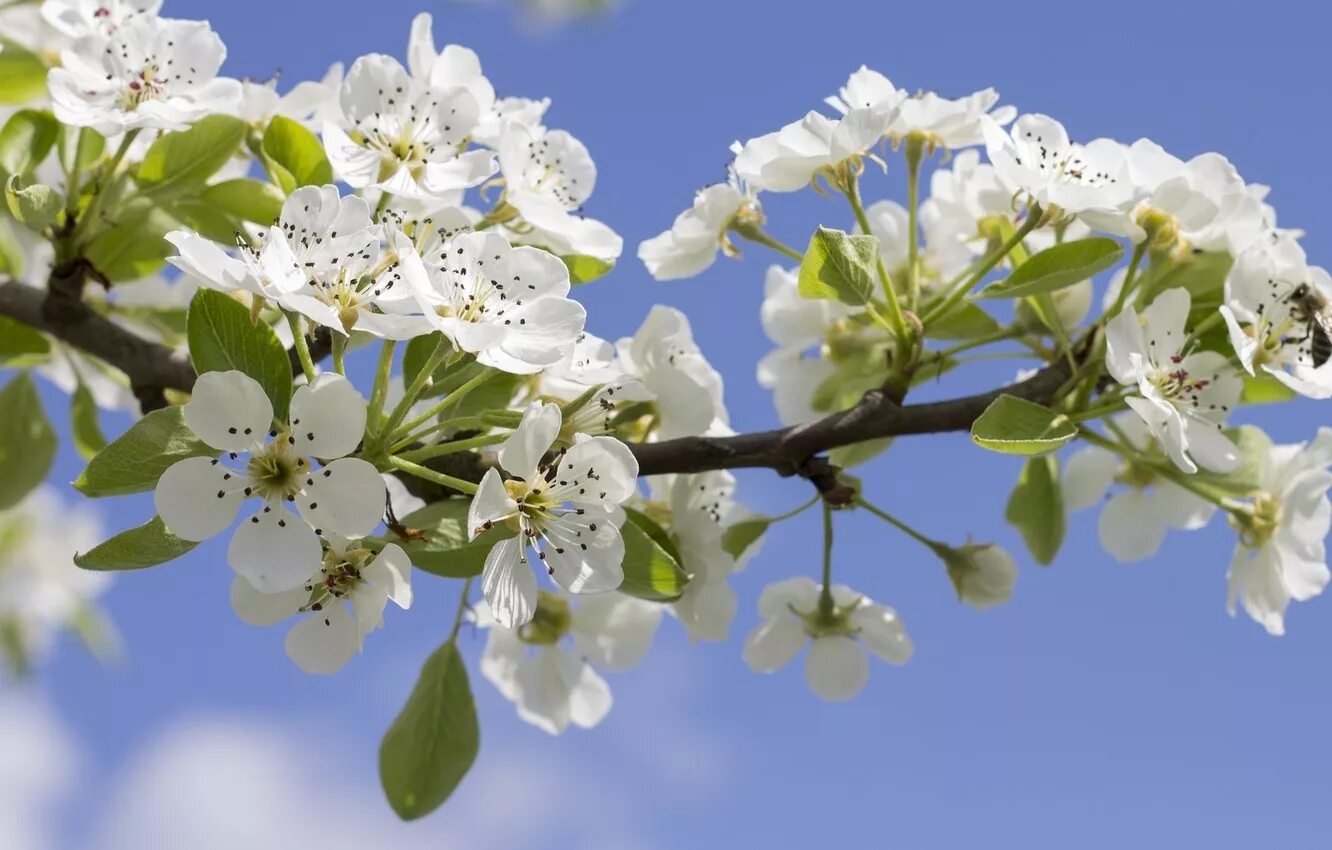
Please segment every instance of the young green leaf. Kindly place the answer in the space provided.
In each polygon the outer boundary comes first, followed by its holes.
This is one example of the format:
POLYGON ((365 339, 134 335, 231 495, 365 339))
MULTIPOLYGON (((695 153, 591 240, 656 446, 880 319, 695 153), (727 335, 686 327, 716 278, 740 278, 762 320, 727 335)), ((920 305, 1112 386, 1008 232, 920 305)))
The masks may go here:
POLYGON ((47 354, 50 350, 50 343, 40 332, 9 317, 0 316, 0 365, 13 358, 47 354))
POLYGON ((87 551, 74 557, 75 564, 84 569, 100 571, 136 570, 168 562, 185 554, 195 548, 199 544, 178 537, 170 532, 159 517, 155 516, 143 525, 122 532, 87 551))
POLYGON ((165 264, 165 259, 174 249, 163 237, 167 233, 180 227, 178 220, 160 207, 148 201, 139 200, 126 204, 117 213, 115 218, 89 245, 86 256, 100 272, 114 282, 140 279, 161 269, 165 264))
POLYGON ((199 197, 202 202, 234 218, 269 225, 280 215, 284 197, 272 184, 248 178, 237 178, 206 187, 199 197))
POLYGON ((262 161, 271 179, 288 195, 298 187, 308 185, 322 185, 333 182, 332 170, 323 146, 315 135, 298 122, 283 116, 274 116, 266 129, 261 143, 262 161))
POLYGON ((997 321, 979 306, 964 301, 929 325, 928 332, 929 337, 944 340, 971 340, 997 332, 1000 326, 997 321))
POLYGON ((63 206, 64 200, 60 193, 48 186, 37 184, 24 186, 20 177, 16 174, 9 177, 5 187, 5 201, 11 215, 30 229, 39 232, 54 223, 63 206))
POLYGON ((875 289, 875 270, 878 259, 878 240, 870 235, 850 235, 842 231, 819 227, 812 237, 799 270, 798 289, 804 298, 835 300, 854 306, 862 306, 870 300, 875 289))
POLYGON ((605 275, 614 268, 614 262, 608 262, 594 257, 582 255, 567 255, 560 257, 569 270, 571 282, 576 285, 591 282, 605 275))
POLYGON ((17 504, 45 479, 53 463, 57 445, 56 436, 42 408, 36 389, 27 372, 18 373, 0 393, 0 463, 0 510, 7 509, 17 504))
POLYGON ((473 541, 468 540, 467 515, 469 499, 445 499, 422 508, 399 520, 404 527, 422 532, 423 540, 398 541, 414 566, 429 573, 450 578, 464 578, 480 574, 486 558, 494 544, 513 532, 497 526, 480 535, 473 541))
POLYGON ((10 175, 20 175, 29 173, 46 158, 57 139, 59 132, 59 124, 50 112, 43 110, 23 109, 13 114, 0 130, 0 170, 10 175))
POLYGON ((88 461, 107 445, 99 423, 99 409, 88 387, 80 381, 71 397, 71 435, 77 451, 88 461))
POLYGON ((154 488, 161 474, 177 461, 196 456, 215 456, 219 453, 199 440, 185 424, 180 407, 168 407, 148 413, 93 458, 73 486, 88 497, 114 496, 146 491, 154 488))
POLYGON ((1047 565, 1053 561, 1062 543, 1066 528, 1066 520, 1058 473, 1058 462, 1054 454, 1030 458, 1025 464, 1018 481, 1010 496, 1006 510, 1006 520, 1017 528, 1033 557, 1040 564, 1047 565))
POLYGON ((735 523, 728 527, 723 534, 722 541, 722 548, 735 559, 740 557, 765 534, 771 523, 770 518, 762 516, 755 516, 735 523))
POLYGON ((1292 400, 1296 397, 1296 393, 1288 386, 1269 374, 1264 372, 1254 376, 1241 373, 1243 377, 1243 384, 1240 402, 1246 404, 1266 404, 1284 402, 1292 400))
POLYGON ((47 74, 49 69, 39 56, 16 42, 6 38, 0 38, 0 104, 23 104, 47 95, 47 74))
POLYGON ((623 562, 624 580, 619 588, 620 592, 639 598, 654 601, 673 601, 682 595, 690 579, 677 559, 656 539, 639 525, 632 516, 627 514, 627 521, 620 527, 626 549, 623 562))
POLYGON ((144 194, 158 199, 176 196, 197 190, 232 157, 248 133, 248 125, 239 118, 214 113, 203 118, 185 130, 165 133, 152 144, 139 167, 136 178, 144 194))
POLYGON ((1003 393, 994 401, 972 425, 971 436, 976 444, 989 450, 1007 454, 1026 455, 1038 455, 1052 451, 1075 437, 1078 429, 1066 416, 1041 405, 1003 393))
POLYGON ((187 339, 191 358, 197 372, 238 370, 253 378, 265 391, 273 405, 275 417, 285 423, 292 390, 292 376, 290 362, 286 350, 272 329, 266 323, 254 321, 249 310, 237 301, 220 292, 201 288, 192 299, 187 318, 187 339))
POLYGON ((419 818, 438 808, 452 793, 471 767, 479 751, 479 726, 465 666, 454 642, 450 639, 430 656, 409 699, 386 733, 381 745, 379 762, 381 782, 391 807, 404 821, 419 818))
POLYGON ((1085 280, 1117 263, 1123 257, 1123 247, 1116 241, 1101 236, 1057 244, 1039 252, 1017 267, 1006 280, 986 286, 978 295, 983 298, 1009 298, 1024 297, 1053 292, 1085 280))

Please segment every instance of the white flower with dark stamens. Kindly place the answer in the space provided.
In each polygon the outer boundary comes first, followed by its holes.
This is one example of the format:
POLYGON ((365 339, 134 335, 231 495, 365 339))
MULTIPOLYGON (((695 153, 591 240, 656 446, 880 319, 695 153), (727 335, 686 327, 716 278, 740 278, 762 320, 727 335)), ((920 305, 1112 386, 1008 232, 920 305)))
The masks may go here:
POLYGON ((322 134, 326 151, 338 177, 356 189, 376 189, 411 198, 446 197, 460 189, 478 185, 495 172, 494 154, 483 150, 465 150, 470 134, 480 115, 477 99, 464 87, 436 90, 411 77, 397 60, 381 53, 359 57, 346 75, 339 94, 342 120, 325 122, 322 134))
POLYGON ((173 231, 165 237, 179 252, 167 260, 211 288, 223 291, 243 290, 272 300, 320 324, 345 334, 353 328, 389 339, 404 339, 429 331, 431 326, 419 313, 413 290, 402 277, 424 278, 425 271, 410 239, 399 232, 391 232, 387 250, 380 251, 380 228, 372 224, 367 203, 357 196, 341 197, 335 186, 301 187, 288 196, 276 225, 254 233, 254 245, 238 236, 239 257, 234 257, 212 241, 191 231, 173 231))
POLYGON ((992 119, 983 121, 987 151, 999 177, 1009 190, 1047 208, 1054 206, 1071 213, 1090 211, 1116 211, 1133 197, 1134 187, 1129 176, 1125 148, 1111 139, 1097 139, 1085 145, 1071 143, 1062 124, 1047 116, 1034 114, 1020 116, 1007 133, 992 119))
POLYGON ((284 94, 279 95, 277 89, 279 79, 277 74, 264 81, 242 80, 242 98, 236 115, 261 130, 275 117, 280 116, 292 119, 317 132, 325 121, 337 118, 337 97, 344 75, 343 63, 333 63, 320 81, 301 81, 284 94))
POLYGON ((639 244, 638 255, 656 280, 671 280, 692 277, 709 268, 715 260, 719 249, 729 256, 738 256, 738 251, 727 236, 727 231, 738 217, 753 220, 761 219, 756 193, 751 192, 733 174, 729 181, 708 186, 698 192, 691 208, 679 214, 670 229, 639 244))
POLYGON ((864 156, 882 137, 894 114, 870 109, 852 109, 840 119, 832 119, 812 111, 799 121, 787 125, 777 132, 751 139, 737 148, 734 168, 736 175, 755 191, 790 192, 799 190, 810 184, 817 174, 854 157, 864 156))
POLYGON ((658 422, 658 436, 662 439, 691 435, 724 435, 733 433, 729 426, 729 415, 724 404, 722 377, 708 362, 694 341, 687 317, 675 308, 656 305, 632 338, 622 338, 617 344, 620 361, 626 373, 638 380, 654 398, 658 422))
POLYGON ((535 130, 515 121, 505 125, 498 147, 500 170, 505 183, 504 200, 519 216, 504 223, 513 241, 545 247, 557 255, 586 255, 609 261, 618 258, 622 250, 622 239, 604 223, 580 215, 580 209, 592 193, 596 179, 595 166, 585 146, 564 130, 535 130))
POLYGON ((1187 338, 1186 324, 1190 306, 1190 294, 1183 288, 1171 288, 1160 294, 1140 317, 1131 305, 1108 323, 1106 367, 1120 384, 1137 387, 1142 395, 1126 398, 1177 467, 1191 474, 1201 466, 1220 474, 1234 470, 1240 461, 1237 449, 1220 430, 1230 410, 1238 401, 1243 382, 1223 354, 1208 351, 1189 353, 1182 350, 1187 338))
POLYGON ((210 113, 235 113, 242 92, 238 80, 216 77, 227 50, 206 22, 164 19, 141 14, 124 21, 109 39, 99 34, 82 37, 62 53, 62 67, 52 69, 47 80, 56 116, 64 124, 92 128, 107 136, 138 128, 179 130, 210 113))
POLYGON ((1242 366, 1253 376, 1260 368, 1303 396, 1320 399, 1332 397, 1332 360, 1314 366, 1315 315, 1311 315, 1312 306, 1321 299, 1324 303, 1332 301, 1332 279, 1323 268, 1306 265, 1303 252, 1293 240, 1285 239, 1273 244, 1262 240, 1237 257, 1226 281, 1226 301, 1220 309, 1227 326, 1231 343, 1242 366))
POLYGON ((542 590, 533 620, 512 630, 501 626, 486 603, 477 606, 476 623, 489 631, 480 666, 481 673, 508 699, 515 703, 519 718, 551 734, 561 734, 571 723, 584 729, 597 725, 609 711, 612 701, 609 686, 596 670, 623 671, 637 665, 647 653, 661 618, 662 606, 615 593, 572 599, 542 590))
POLYGON ((569 593, 598 593, 616 589, 623 580, 624 543, 619 528, 625 517, 620 505, 635 492, 638 463, 627 447, 615 438, 579 436, 572 447, 547 461, 544 456, 550 451, 561 429, 561 411, 554 403, 527 410, 518 429, 502 445, 497 456, 508 480, 496 469, 487 470, 469 508, 469 531, 472 537, 500 524, 514 531, 516 536, 497 542, 487 557, 482 576, 483 591, 497 621, 508 629, 531 621, 537 604, 537 585, 528 554, 533 552, 551 578, 569 593))
POLYGON ((993 89, 988 88, 958 99, 944 98, 933 92, 923 92, 913 95, 898 87, 881 74, 863 66, 852 74, 837 95, 826 98, 825 102, 844 115, 855 109, 866 109, 893 116, 884 134, 898 141, 911 133, 919 135, 931 146, 953 150, 963 147, 982 144, 984 139, 981 127, 982 118, 988 118, 1000 125, 1009 124, 1017 113, 1012 106, 994 108, 999 96, 993 89))
POLYGON ((539 100, 521 97, 506 97, 496 99, 489 112, 483 114, 472 136, 477 143, 498 150, 505 130, 511 124, 523 125, 538 135, 546 130, 542 122, 551 102, 549 98, 543 98, 539 100))
POLYGON ((1321 427, 1311 444, 1272 445, 1258 471, 1258 491, 1252 498, 1249 513, 1230 518, 1240 537, 1228 573, 1228 610, 1233 617, 1237 602, 1272 635, 1284 634, 1284 614, 1291 601, 1305 601, 1320 594, 1327 587, 1330 575, 1326 562, 1325 540, 1332 527, 1332 510, 1327 493, 1332 484, 1332 429, 1321 427))
POLYGON ((726 470, 695 474, 656 476, 649 480, 654 502, 647 505, 649 513, 664 509, 669 512, 669 530, 680 556, 682 569, 691 577, 682 596, 670 606, 672 613, 682 622, 693 640, 724 641, 737 609, 737 596, 726 580, 739 568, 738 561, 721 546, 725 528, 749 513, 732 499, 737 480, 726 470))
POLYGON ((162 0, 46 0, 41 5, 41 16, 53 27, 68 37, 75 39, 91 35, 108 38, 114 35, 118 28, 128 21, 140 17, 154 17, 161 8, 162 0))
POLYGON ((571 286, 567 267, 558 257, 534 247, 512 247, 504 237, 491 231, 459 234, 435 251, 426 251, 426 275, 407 277, 424 315, 460 349, 475 354, 478 362, 515 374, 532 374, 564 359, 582 332, 586 314, 581 304, 567 297, 571 286))
POLYGON ((471 49, 455 44, 448 44, 436 52, 432 30, 432 16, 427 13, 420 13, 412 21, 407 50, 408 65, 412 78, 426 88, 436 91, 445 91, 458 88, 466 89, 475 102, 480 115, 491 113, 495 105, 495 94, 493 86, 483 74, 479 58, 471 49))
POLYGON ((933 262, 942 277, 949 278, 961 273, 975 260, 987 252, 988 240, 981 232, 981 224, 988 219, 1003 220, 1012 218, 1012 193, 999 179, 992 165, 980 163, 979 151, 963 149, 954 156, 950 168, 936 168, 930 176, 930 195, 921 205, 920 220, 933 262))
POLYGON ((390 542, 377 553, 358 542, 327 534, 328 544, 317 571, 304 586, 271 594, 256 590, 244 577, 236 576, 231 587, 232 608, 245 623, 258 626, 271 625, 301 614, 301 619, 288 633, 284 646, 289 657, 306 673, 329 675, 338 671, 363 649, 365 636, 383 625, 383 613, 389 600, 406 610, 412 603, 410 580, 411 563, 403 549, 390 542))
POLYGON ((821 587, 809 578, 796 577, 768 585, 759 597, 758 608, 763 622, 746 640, 743 657, 747 665, 756 672, 769 673, 785 667, 806 643, 810 644, 805 665, 806 680, 815 694, 828 701, 845 701, 855 696, 866 684, 869 674, 867 651, 891 664, 900 665, 910 660, 914 647, 895 611, 874 602, 843 585, 831 586, 833 606, 828 612, 820 609, 821 587))
MULTIPOLYGON (((1167 529, 1194 530, 1204 527, 1216 511, 1216 505, 1162 477, 1148 466, 1131 462, 1108 450, 1093 445, 1075 452, 1069 459, 1063 473, 1063 496, 1066 509, 1077 512, 1106 500, 1099 517, 1098 530, 1102 548, 1119 562, 1130 562, 1142 560, 1156 553, 1164 539, 1167 529)), ((1117 430, 1123 433, 1133 448, 1150 456, 1163 456, 1160 446, 1140 418, 1131 414, 1123 414, 1115 418, 1117 430)))
POLYGON ((560 440, 571 445, 575 434, 603 435, 615 433, 614 415, 626 403, 651 401, 654 397, 638 380, 625 373, 614 346, 608 341, 584 331, 578 338, 565 359, 540 372, 540 389, 542 396, 566 402, 560 440), (569 403, 582 400, 575 409, 569 403))
POLYGON ((239 371, 204 373, 196 382, 191 400, 183 406, 184 421, 202 441, 228 458, 193 457, 175 463, 162 474, 153 496, 156 510, 168 528, 179 537, 196 542, 211 538, 231 526, 243 502, 251 498, 262 500, 258 511, 238 525, 227 551, 232 569, 265 593, 294 589, 306 583, 322 565, 321 533, 357 538, 367 535, 381 522, 385 501, 385 486, 374 466, 364 460, 344 457, 356 449, 364 435, 366 413, 364 400, 344 377, 328 372, 296 390, 290 404, 290 425, 273 428, 273 406, 258 383, 239 371), (295 503, 299 517, 287 504, 295 503))

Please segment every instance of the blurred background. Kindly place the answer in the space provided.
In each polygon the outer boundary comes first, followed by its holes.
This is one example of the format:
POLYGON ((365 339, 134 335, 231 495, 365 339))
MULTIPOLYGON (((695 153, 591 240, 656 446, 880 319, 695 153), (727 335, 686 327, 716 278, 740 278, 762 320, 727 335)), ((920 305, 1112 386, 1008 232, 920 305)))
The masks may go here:
MULTIPOLYGON (((282 848, 695 848, 856 843, 926 848, 978 843, 1028 848, 1327 846, 1324 814, 1332 787, 1325 719, 1332 696, 1332 598, 1294 606, 1283 639, 1225 613, 1225 573, 1234 537, 1219 518, 1204 532, 1171 534, 1157 558, 1125 567, 1099 550, 1094 510, 1072 516, 1067 544, 1052 567, 1033 566, 1002 512, 1021 462, 975 449, 964 434, 905 440, 861 471, 870 498, 938 538, 996 540, 1021 557, 1014 601, 981 614, 959 605, 941 567, 921 549, 868 515, 839 517, 835 576, 899 611, 918 649, 907 667, 874 666, 869 687, 853 703, 829 706, 810 695, 797 666, 770 677, 749 673, 739 654, 765 583, 819 570, 817 514, 778 527, 736 583, 742 604, 728 644, 693 646, 668 619, 646 663, 611 680, 616 706, 599 729, 554 738, 523 724, 485 680, 472 676, 482 722, 482 757, 453 800, 421 823, 399 824, 377 789, 377 743, 451 621, 458 585, 419 572, 416 606, 390 612, 360 658, 329 680, 302 675, 282 652, 283 629, 252 629, 232 615, 222 539, 167 566, 119 577, 104 599, 123 646, 119 661, 104 665, 66 637, 30 679, 0 689, 0 847, 15 850, 278 850, 282 848)), ((598 188, 587 210, 625 236, 627 254, 613 274, 579 291, 597 335, 630 335, 654 302, 683 308, 704 351, 725 377, 732 424, 741 431, 775 425, 770 397, 754 383, 754 362, 769 349, 757 319, 768 256, 758 246, 688 282, 653 283, 633 255, 638 242, 665 229, 701 185, 723 179, 729 142, 771 131, 815 108, 864 62, 903 86, 958 96, 993 85, 1006 103, 1061 119, 1076 139, 1151 137, 1182 158, 1213 149, 1228 155, 1248 181, 1270 184, 1283 226, 1306 228, 1311 263, 1332 261, 1325 9, 1307 2, 1140 2, 1044 4, 643 0, 610 3, 255 0, 167 0, 163 15, 209 19, 230 48, 224 74, 262 79, 281 71, 281 90, 368 51, 403 56, 411 17, 434 12, 436 40, 475 48, 499 94, 553 98, 545 123, 580 136, 599 164, 598 188), (590 8, 593 14, 550 13, 564 5, 590 8)), ((808 194, 764 197, 771 232, 798 246, 816 225, 851 226, 844 204, 808 194)), ((1303 402, 1239 412, 1283 441, 1309 439, 1330 408, 1303 402)), ((806 499, 807 486, 761 473, 743 475, 738 497, 757 512, 778 513, 806 499)), ((1013 361, 970 366, 921 398, 979 390, 1012 378, 1013 361)), ((92 503, 108 533, 140 522, 152 512, 148 496, 92 503)), ((889 175, 870 180, 865 199, 905 198, 901 158, 890 158, 889 175)), ((63 434, 55 480, 67 500, 81 463, 63 434)), ((473 664, 484 639, 464 632, 463 651, 473 664)), ((61 411, 68 402, 44 384, 48 410, 61 411)), ((124 417, 104 421, 110 435, 128 425, 124 417)))

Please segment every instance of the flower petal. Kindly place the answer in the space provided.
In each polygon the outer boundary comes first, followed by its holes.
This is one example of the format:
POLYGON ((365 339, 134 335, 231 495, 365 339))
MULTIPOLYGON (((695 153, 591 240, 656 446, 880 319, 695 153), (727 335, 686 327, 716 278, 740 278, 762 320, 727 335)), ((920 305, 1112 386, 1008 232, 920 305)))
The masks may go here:
POLYGON ((844 701, 850 699, 860 692, 868 681, 869 667, 867 654, 852 638, 844 636, 821 637, 813 641, 806 658, 805 675, 811 690, 822 699, 829 701, 844 701))
POLYGON ((914 653, 914 644, 907 634, 903 623, 894 610, 876 603, 861 604, 852 614, 852 620, 860 630, 859 639, 866 649, 887 663, 898 665, 906 664, 914 653))
POLYGON ((191 399, 183 405, 182 412, 186 425, 208 445, 223 451, 253 451, 262 445, 272 425, 273 408, 263 389, 256 381, 240 371, 231 370, 223 372, 205 372, 195 383, 191 399))
POLYGON ((518 537, 511 537, 496 543, 488 555, 482 573, 482 590, 497 623, 504 628, 512 628, 530 622, 535 611, 537 600, 537 591, 535 577, 523 552, 522 544, 518 537))
POLYGON ((386 489, 381 476, 372 464, 358 458, 339 458, 321 469, 310 473, 304 489, 296 498, 300 513, 311 526, 321 532, 331 531, 347 538, 359 538, 370 534, 379 524, 384 514, 386 499, 386 489))
POLYGON ((234 521, 240 504, 245 498, 243 490, 244 478, 212 458, 196 457, 176 462, 163 473, 154 492, 154 507, 171 533, 188 540, 201 541, 220 533, 234 521))
POLYGON ((541 458, 550 449, 562 424, 562 415, 557 405, 548 403, 538 407, 529 408, 525 413, 518 427, 503 444, 498 452, 499 463, 504 470, 529 482, 534 479, 541 458))
POLYGON ((275 624, 294 616, 309 599, 309 593, 302 588, 276 593, 263 593, 257 590, 245 579, 239 575, 234 577, 230 591, 230 598, 233 610, 242 621, 250 625, 263 626, 275 624))
POLYGON ((363 578, 385 591, 390 599, 402 609, 410 609, 413 597, 410 579, 412 565, 409 558, 403 549, 397 545, 390 543, 362 570, 363 578))
POLYGON ((607 593, 585 597, 574 614, 572 627, 575 644, 581 654, 597 667, 614 671, 628 670, 638 664, 647 653, 661 619, 662 605, 615 593, 607 593))
POLYGON ((318 675, 332 675, 346 665, 361 650, 361 638, 354 621, 342 601, 335 601, 320 611, 311 612, 291 629, 285 640, 285 649, 289 657, 305 672, 318 675))
POLYGON ((265 506, 237 528, 228 549, 228 561, 236 572, 247 579, 254 588, 266 593, 273 593, 301 587, 320 569, 322 562, 322 549, 319 538, 305 521, 279 504, 265 506))
POLYGON ((1098 530, 1101 544, 1105 550, 1121 563, 1138 561, 1153 555, 1159 548, 1165 536, 1164 517, 1157 508, 1156 500, 1142 490, 1134 488, 1115 494, 1106 504, 1099 517, 1098 530))
POLYGON ((320 375, 310 384, 296 389, 291 402, 291 427, 295 450, 304 455, 327 459, 342 457, 354 451, 364 436, 366 420, 366 404, 361 395, 347 379, 335 373, 327 372, 320 375))
POLYGON ((768 619, 748 636, 743 651, 743 660, 753 671, 765 673, 773 672, 787 665, 795 656, 807 640, 802 624, 787 611, 779 616, 768 619))

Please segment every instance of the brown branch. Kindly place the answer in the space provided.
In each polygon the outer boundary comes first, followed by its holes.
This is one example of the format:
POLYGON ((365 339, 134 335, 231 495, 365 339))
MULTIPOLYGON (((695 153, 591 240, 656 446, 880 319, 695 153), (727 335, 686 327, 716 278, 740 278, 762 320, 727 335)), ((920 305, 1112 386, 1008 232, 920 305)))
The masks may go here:
MULTIPOLYGON (((643 475, 702 472, 721 469, 770 468, 784 476, 799 475, 808 479, 832 502, 843 498, 834 467, 821 455, 830 450, 879 438, 966 430, 999 395, 1008 394, 1039 403, 1050 403, 1073 373, 1063 358, 1023 382, 978 394, 939 402, 900 405, 880 390, 870 391, 854 407, 805 425, 726 437, 688 437, 653 443, 630 444, 643 475)), ((196 377, 187 357, 164 346, 139 337, 99 315, 80 300, 62 301, 58 322, 43 305, 48 299, 44 291, 12 283, 0 283, 0 315, 7 315, 100 358, 126 373, 142 402, 157 402, 163 389, 190 390, 196 377)), ((473 453, 437 458, 449 475, 477 481, 486 468, 473 453)), ((412 479, 409 484, 422 495, 441 498, 447 494, 434 485, 412 479)))

